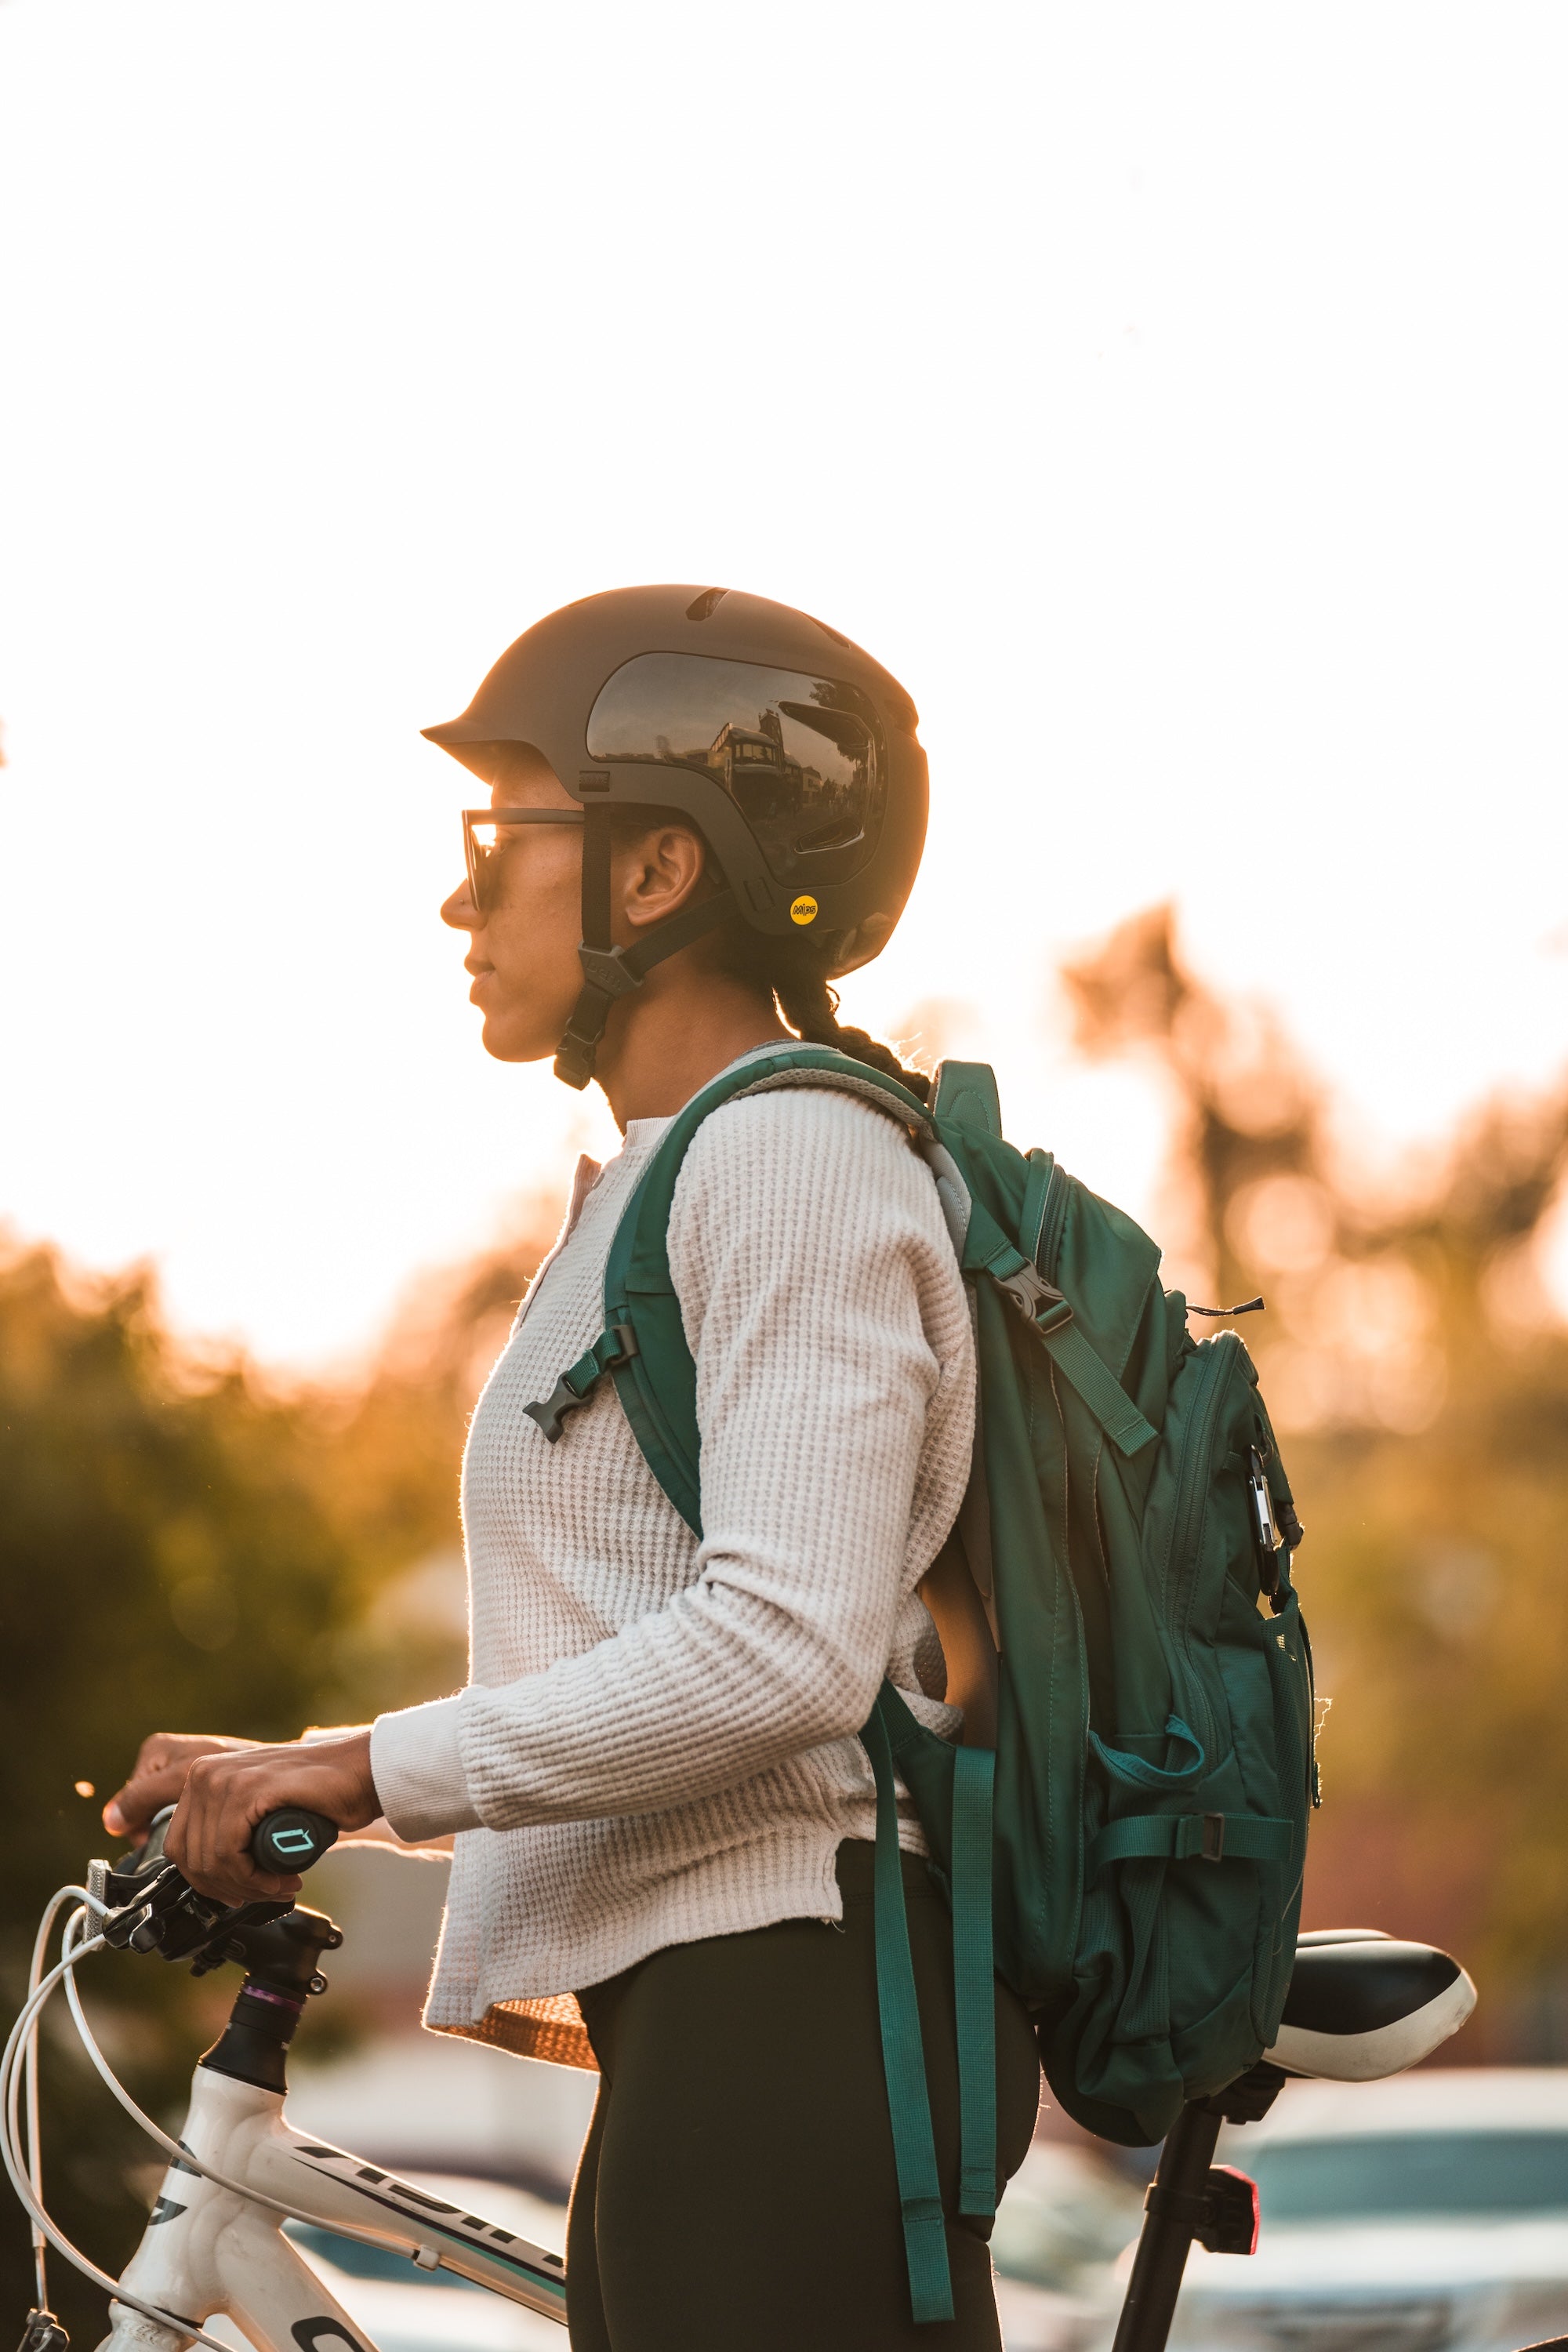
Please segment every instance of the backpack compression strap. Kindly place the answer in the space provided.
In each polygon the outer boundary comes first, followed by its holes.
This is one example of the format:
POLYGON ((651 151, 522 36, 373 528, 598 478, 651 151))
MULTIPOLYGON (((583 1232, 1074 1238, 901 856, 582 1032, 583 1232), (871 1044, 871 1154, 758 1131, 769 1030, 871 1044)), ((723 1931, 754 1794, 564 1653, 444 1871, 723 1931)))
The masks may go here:
POLYGON ((1075 1323, 1072 1305, 1010 1241, 980 1202, 973 1204, 962 1262, 964 1272, 986 1273, 1023 1316, 1102 1430, 1123 1454, 1130 1457, 1155 1440, 1157 1433, 1075 1323))

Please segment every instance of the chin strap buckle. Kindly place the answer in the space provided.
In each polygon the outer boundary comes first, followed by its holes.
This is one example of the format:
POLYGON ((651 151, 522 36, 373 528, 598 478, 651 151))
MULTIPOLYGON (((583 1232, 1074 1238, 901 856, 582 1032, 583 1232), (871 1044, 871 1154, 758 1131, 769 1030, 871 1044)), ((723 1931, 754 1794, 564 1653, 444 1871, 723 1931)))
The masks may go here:
POLYGON ((563 1433, 564 1417, 588 1400, 601 1377, 622 1367, 640 1352, 635 1332, 630 1323, 620 1323, 605 1331, 587 1352, 563 1373, 550 1397, 526 1405, 523 1410, 536 1423, 548 1442, 556 1443, 563 1433))
POLYGON ((577 948, 584 982, 557 1048, 553 1074, 578 1091, 583 1089, 594 1074, 596 1053, 612 1004, 619 998, 631 994, 642 984, 643 973, 627 961, 627 951, 620 948, 598 949, 583 942, 577 948))

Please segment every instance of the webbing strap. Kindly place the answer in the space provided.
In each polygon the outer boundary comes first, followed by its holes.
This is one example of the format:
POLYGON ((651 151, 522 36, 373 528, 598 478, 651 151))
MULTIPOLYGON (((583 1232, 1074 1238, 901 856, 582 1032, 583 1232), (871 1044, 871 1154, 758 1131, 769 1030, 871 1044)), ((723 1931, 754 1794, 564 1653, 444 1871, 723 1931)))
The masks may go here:
POLYGON ((584 805, 581 887, 582 940, 590 947, 607 950, 612 946, 611 896, 613 839, 611 808, 606 803, 589 802, 584 805))
POLYGON ((1131 1859, 1289 1861, 1296 1830, 1289 1821, 1273 1817, 1212 1812, 1127 1817, 1110 1823, 1091 1841, 1087 1865, 1090 1879, 1110 1862, 1131 1859))
POLYGON ((961 2122, 961 2214, 994 2217, 996 2208, 995 2021, 992 1895, 993 1806, 995 1759, 993 1750, 960 1748, 954 1757, 952 1829, 952 1884, 955 1999, 961 2122))
POLYGON ((860 1734, 876 1781, 877 1822, 874 1870, 874 1928, 879 2024, 913 2317, 916 2324, 952 2319, 954 2313, 903 1885, 895 1786, 889 1743, 879 1712, 874 1712, 860 1734))
POLYGON ((1154 1441, 1158 1434, 1076 1325, 1071 1303, 1043 1277, 978 1202, 973 1206, 962 1261, 963 1270, 986 1272, 1024 1317, 1103 1431, 1123 1454, 1130 1456, 1154 1441))
POLYGON ((1157 1433, 1076 1326, 1069 1322, 1049 1329, 1040 1328, 1042 1343, 1107 1435, 1124 1455, 1131 1455, 1153 1440, 1157 1433))
POLYGON ((614 1002, 636 990, 649 970, 730 918, 737 902, 728 887, 653 927, 628 949, 618 948, 610 942, 610 841, 608 807, 592 806, 585 811, 583 885, 584 937, 577 950, 584 981, 557 1049, 554 1074, 575 1088, 582 1089, 594 1074, 597 1048, 614 1002))

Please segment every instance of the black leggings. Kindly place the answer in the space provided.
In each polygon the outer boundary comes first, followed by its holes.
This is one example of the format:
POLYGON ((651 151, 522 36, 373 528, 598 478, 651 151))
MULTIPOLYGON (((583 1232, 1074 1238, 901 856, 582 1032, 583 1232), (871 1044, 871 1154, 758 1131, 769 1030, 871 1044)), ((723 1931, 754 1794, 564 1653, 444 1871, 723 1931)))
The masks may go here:
MULTIPOLYGON (((912 2324, 878 2022, 873 1940, 871 1844, 854 1841, 838 1851, 843 1929, 807 1918, 666 1948, 578 1998, 601 2071, 601 2086, 574 2189, 567 2237, 568 2308, 573 2352, 1000 2352, 984 2221, 957 2216, 959 2134, 950 1914, 918 1858, 902 1858, 956 2314, 952 2323, 912 2324)), ((1040 2088, 1037 2044, 1023 2004, 999 1983, 996 1999, 999 2168, 1004 2180, 1021 2164, 1035 2126, 1040 2088)))

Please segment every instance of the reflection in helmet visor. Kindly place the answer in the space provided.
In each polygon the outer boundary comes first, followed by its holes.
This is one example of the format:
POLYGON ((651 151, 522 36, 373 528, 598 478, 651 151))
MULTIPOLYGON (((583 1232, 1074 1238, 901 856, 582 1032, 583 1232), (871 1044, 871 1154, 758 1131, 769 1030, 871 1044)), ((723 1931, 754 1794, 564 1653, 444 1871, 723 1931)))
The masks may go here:
POLYGON ((848 848, 877 831, 885 783, 876 714, 868 698, 852 685, 769 667, 680 654, 647 654, 624 664, 603 687, 588 719, 588 756, 605 761, 637 761, 700 770, 721 783, 746 819, 774 872, 788 873, 802 855, 848 848))

